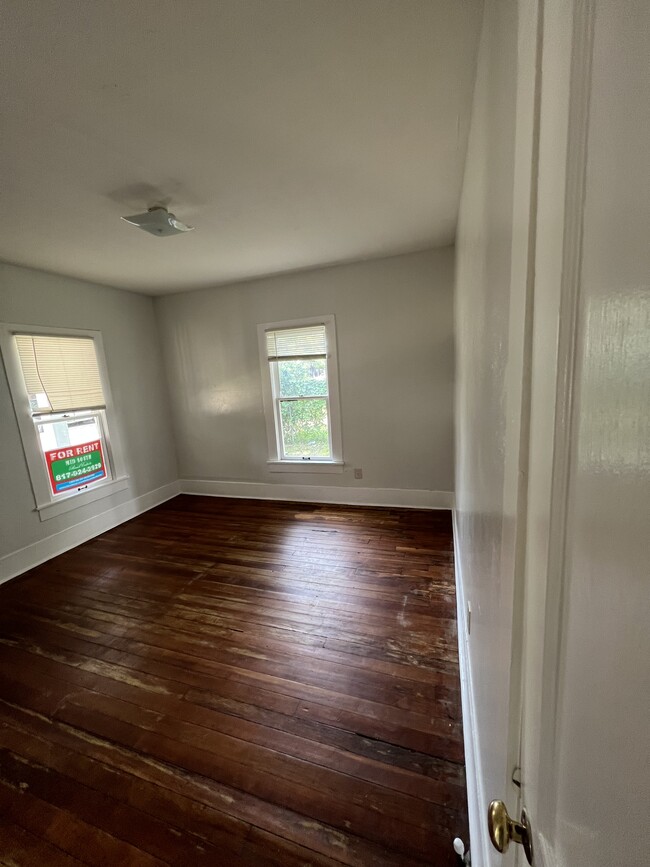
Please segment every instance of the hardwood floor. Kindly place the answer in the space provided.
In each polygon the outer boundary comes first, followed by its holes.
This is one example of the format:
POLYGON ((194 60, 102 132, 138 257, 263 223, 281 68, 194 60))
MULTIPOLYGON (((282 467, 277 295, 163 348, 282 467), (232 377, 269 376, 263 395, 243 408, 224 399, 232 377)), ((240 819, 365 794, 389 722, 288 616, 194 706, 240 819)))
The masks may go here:
POLYGON ((451 839, 467 833, 450 517, 448 513, 284 503, 181 496, 37 568, 0 588, 0 864, 51 867, 62 865, 261 865, 456 865, 451 839))

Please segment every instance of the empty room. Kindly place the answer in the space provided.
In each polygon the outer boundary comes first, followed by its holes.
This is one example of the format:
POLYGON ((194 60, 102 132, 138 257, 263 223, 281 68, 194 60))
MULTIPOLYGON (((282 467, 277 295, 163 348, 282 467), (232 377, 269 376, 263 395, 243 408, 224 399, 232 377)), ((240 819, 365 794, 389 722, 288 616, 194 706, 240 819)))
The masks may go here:
POLYGON ((146 0, 0 0, 0 867, 271 867, 419 867, 601 867, 643 863, 642 829, 650 809, 648 780, 650 425, 649 6, 641 0, 146 0))

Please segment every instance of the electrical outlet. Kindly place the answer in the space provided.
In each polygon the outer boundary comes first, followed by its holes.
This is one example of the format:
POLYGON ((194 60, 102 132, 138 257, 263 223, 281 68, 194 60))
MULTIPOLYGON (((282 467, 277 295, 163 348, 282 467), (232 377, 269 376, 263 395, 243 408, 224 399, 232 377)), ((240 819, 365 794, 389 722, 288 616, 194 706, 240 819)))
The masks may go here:
POLYGON ((466 629, 468 637, 471 633, 471 618, 472 614, 471 605, 468 600, 466 607, 466 629))
POLYGON ((354 478, 358 480, 362 479, 363 477, 363 472, 361 468, 355 468, 354 471, 354 478))

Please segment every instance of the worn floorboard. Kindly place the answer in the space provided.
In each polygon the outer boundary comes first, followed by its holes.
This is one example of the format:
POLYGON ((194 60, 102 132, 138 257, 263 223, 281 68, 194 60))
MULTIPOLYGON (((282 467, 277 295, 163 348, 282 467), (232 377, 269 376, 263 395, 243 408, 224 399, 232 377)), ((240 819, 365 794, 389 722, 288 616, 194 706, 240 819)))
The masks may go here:
POLYGON ((436 865, 456 865, 451 840, 467 833, 450 517, 448 513, 181 496, 39 567, 0 588, 0 864, 28 867, 67 865, 234 865, 436 865))

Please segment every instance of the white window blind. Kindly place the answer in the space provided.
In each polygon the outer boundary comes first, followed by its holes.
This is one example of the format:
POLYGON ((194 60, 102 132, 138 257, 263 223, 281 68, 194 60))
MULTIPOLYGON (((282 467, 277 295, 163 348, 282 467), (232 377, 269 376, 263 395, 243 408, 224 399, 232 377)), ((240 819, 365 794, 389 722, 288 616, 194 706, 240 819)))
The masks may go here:
POLYGON ((313 326, 267 331, 266 335, 267 355, 269 361, 278 361, 286 359, 301 359, 322 358, 327 356, 327 340, 325 324, 313 326))
POLYGON ((101 382, 93 338, 16 334, 15 338, 27 391, 31 399, 41 395, 36 405, 32 404, 34 413, 60 412, 104 407, 106 402, 101 382), (42 395, 46 395, 47 405, 44 405, 42 395))

